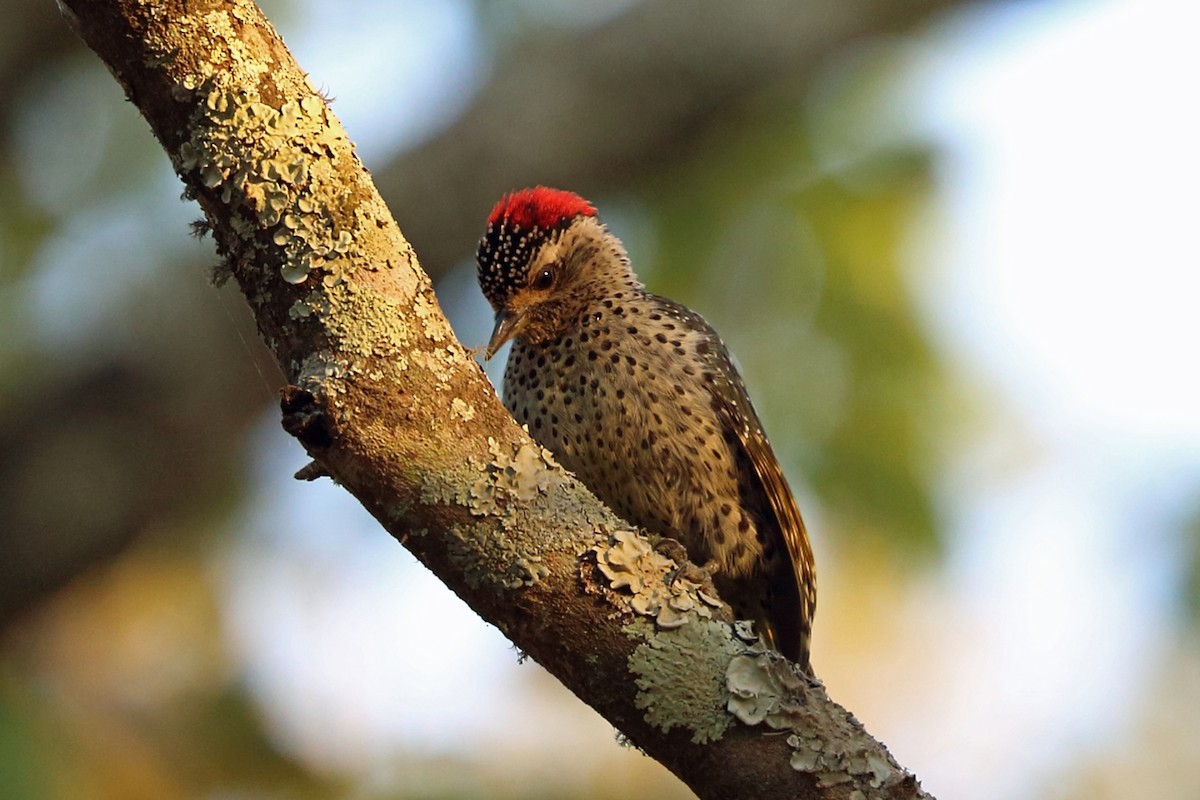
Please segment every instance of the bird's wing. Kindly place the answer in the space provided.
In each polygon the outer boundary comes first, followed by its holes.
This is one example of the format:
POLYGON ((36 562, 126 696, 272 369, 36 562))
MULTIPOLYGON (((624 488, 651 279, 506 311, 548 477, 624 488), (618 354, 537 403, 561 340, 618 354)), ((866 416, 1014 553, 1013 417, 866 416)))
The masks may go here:
POLYGON ((735 434, 738 460, 742 467, 746 507, 759 509, 768 531, 777 531, 786 549, 787 558, 775 560, 772 574, 765 576, 771 586, 771 625, 775 647, 810 672, 809 647, 816 596, 815 564, 805 525, 781 468, 726 347, 702 318, 682 305, 663 299, 676 314, 711 334, 710 344, 701 355, 707 361, 705 379, 715 409, 722 419, 723 429, 735 434))
POLYGON ((778 628, 777 633, 781 641, 776 643, 781 651, 795 658, 807 670, 813 613, 815 609, 815 572, 814 561, 805 525, 785 477, 744 390, 735 385, 732 392, 719 391, 714 394, 715 404, 729 428, 736 432, 739 445, 752 466, 753 475, 774 519, 767 521, 769 527, 776 528, 786 547, 788 559, 779 569, 789 574, 794 584, 795 595, 774 598, 772 623, 778 628))

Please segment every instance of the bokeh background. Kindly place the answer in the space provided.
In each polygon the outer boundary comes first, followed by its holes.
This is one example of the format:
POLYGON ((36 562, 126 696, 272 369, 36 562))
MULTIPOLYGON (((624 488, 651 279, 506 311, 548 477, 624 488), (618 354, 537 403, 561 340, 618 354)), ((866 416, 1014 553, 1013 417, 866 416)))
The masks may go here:
MULTIPOLYGON (((1194 798, 1200 790, 1200 186, 1200 14, 1189 0, 695 2, 691 0, 273 0, 265 9, 351 133, 466 345, 485 342, 490 315, 474 284, 471 254, 489 208, 502 191, 539 182, 577 190, 597 203, 651 288, 699 309, 730 343, 810 524, 821 572, 814 664, 829 688, 941 798, 1194 798)), ((0 30, 0 798, 683 798, 691 794, 657 764, 618 743, 611 728, 452 596, 334 485, 293 482, 303 452, 277 425, 280 380, 236 291, 209 286, 214 247, 187 234, 197 215, 147 128, 110 76, 44 0, 6 0, 0 30)))

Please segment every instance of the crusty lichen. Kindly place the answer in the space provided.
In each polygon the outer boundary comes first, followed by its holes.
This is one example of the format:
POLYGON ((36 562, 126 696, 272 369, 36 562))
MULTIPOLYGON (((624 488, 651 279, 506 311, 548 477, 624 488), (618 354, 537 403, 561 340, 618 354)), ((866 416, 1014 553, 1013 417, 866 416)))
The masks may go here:
POLYGON ((468 584, 476 588, 489 582, 501 590, 531 586, 549 575, 544 553, 552 543, 548 538, 539 538, 538 531, 550 531, 554 527, 548 516, 556 514, 558 506, 551 497, 569 497, 579 491, 567 478, 549 451, 527 440, 508 445, 489 437, 488 459, 472 459, 461 468, 446 470, 422 482, 422 501, 431 504, 452 504, 465 508, 472 516, 498 518, 502 526, 523 532, 522 537, 497 535, 491 523, 455 526, 452 531, 447 554, 462 567, 468 584))
POLYGON ((712 617, 714 609, 721 607, 721 601, 692 580, 677 574, 678 564, 655 550, 644 537, 631 530, 618 530, 610 535, 607 541, 591 547, 599 569, 609 581, 610 588, 627 594, 629 607, 634 613, 653 617, 658 626, 665 629, 678 628, 695 619, 712 617))
POLYGON ((519 549, 510 539, 495 536, 491 527, 485 524, 451 525, 446 542, 447 556, 463 568, 464 580, 468 586, 474 589, 487 585, 497 589, 518 589, 534 585, 548 575, 549 571, 540 554, 519 549))
MULTIPOLYGON (((145 35, 149 62, 170 64, 175 76, 172 99, 192 106, 171 160, 186 184, 220 202, 229 212, 220 242, 227 257, 225 265, 214 273, 214 281, 226 280, 237 265, 248 260, 275 264, 284 282, 303 286, 319 273, 322 283, 298 298, 291 294, 290 320, 323 324, 349 357, 387 356, 412 346, 417 335, 438 346, 422 352, 440 377, 450 371, 447 364, 465 360, 444 319, 437 311, 427 279, 416 267, 412 252, 356 158, 344 129, 302 71, 281 61, 281 46, 255 6, 246 0, 234 0, 221 6, 172 15, 169 25, 151 26, 145 35), (353 275, 358 268, 388 271, 390 292, 368 292, 353 275), (397 305, 388 309, 379 301, 384 293, 397 305), (415 310, 416 331, 407 320, 415 310)), ((266 300, 273 289, 261 280, 249 289, 252 305, 266 300)), ((348 361, 342 365, 351 372, 358 366, 348 361)))
POLYGON ((704 743, 719 740, 733 721, 726 709, 728 694, 724 684, 726 666, 741 647, 730 635, 730 626, 713 620, 697 619, 681 627, 666 631, 639 631, 645 637, 627 660, 638 690, 635 702, 638 708, 644 710, 646 721, 666 732, 675 727, 683 727, 691 732, 693 742, 704 743))
POLYGON ((473 515, 482 516, 498 514, 519 504, 527 503, 553 486, 563 483, 564 476, 549 450, 529 441, 520 442, 515 451, 505 447, 493 437, 488 437, 490 460, 482 464, 473 464, 476 476, 464 493, 460 491, 453 498, 455 502, 466 507, 473 515))
POLYGON ((283 252, 281 275, 288 283, 303 283, 312 271, 328 265, 332 274, 347 275, 358 253, 352 232, 340 227, 330 210, 310 197, 315 186, 330 185, 338 168, 336 154, 348 150, 346 133, 316 94, 282 103, 278 109, 266 104, 258 93, 240 86, 228 87, 214 77, 205 85, 204 103, 197 104, 188 139, 180 145, 174 166, 186 178, 194 174, 205 188, 220 192, 220 200, 232 209, 231 227, 251 243, 260 231, 270 233, 270 241, 283 252), (307 207, 308 213, 295 213, 307 207))
MULTIPOLYGON (((222 244, 235 260, 253 259, 277 264, 282 280, 307 290, 290 294, 288 320, 321 326, 334 346, 330 356, 339 375, 349 379, 360 373, 382 378, 378 365, 387 361, 393 369, 421 368, 429 373, 436 391, 447 391, 467 358, 438 309, 427 277, 416 268, 412 251, 358 165, 344 129, 303 75, 258 69, 230 19, 253 11, 236 1, 227 9, 212 11, 194 19, 185 14, 182 29, 191 26, 221 45, 211 51, 229 61, 216 70, 201 64, 179 83, 179 99, 197 98, 185 136, 173 158, 178 173, 213 194, 229 210, 229 230, 235 238, 222 244), (388 292, 372 291, 354 275, 357 270, 388 270, 388 292)), ((267 282, 258 282, 249 299, 254 305, 263 302, 273 290, 267 282)), ((334 399, 342 391, 330 384, 323 394, 334 399)), ((219 281, 231 274, 226 268, 215 275, 219 281)), ((289 376, 302 366, 293 364, 289 376)))
POLYGON ((790 764, 793 769, 815 775, 820 786, 830 786, 843 783, 868 784, 874 788, 913 779, 883 751, 856 726, 848 712, 831 702, 810 702, 806 692, 819 690, 796 666, 760 642, 751 644, 729 661, 725 678, 729 711, 746 725, 764 725, 772 730, 789 732, 786 741, 792 749, 790 764))
POLYGON ((617 529, 589 549, 601 574, 606 578, 611 596, 645 621, 626 626, 626 633, 642 639, 627 661, 638 688, 635 704, 645 712, 645 721, 665 731, 679 726, 691 731, 695 743, 718 741, 733 721, 726 708, 728 700, 724 677, 728 660, 742 648, 731 635, 732 626, 715 620, 713 613, 724 605, 704 587, 680 572, 679 564, 654 548, 645 537, 630 529, 617 529))
POLYGON ((829 702, 814 702, 811 693, 821 691, 819 684, 764 643, 745 620, 729 625, 713 616, 721 602, 677 573, 677 565, 632 530, 616 530, 590 549, 601 574, 641 620, 625 627, 628 634, 641 639, 628 660, 638 691, 635 702, 648 723, 666 731, 679 726, 691 731, 693 742, 702 743, 719 740, 736 720, 748 726, 763 726, 769 731, 787 732, 791 768, 812 774, 825 787, 840 783, 877 787, 911 778, 856 726, 847 711, 829 702))

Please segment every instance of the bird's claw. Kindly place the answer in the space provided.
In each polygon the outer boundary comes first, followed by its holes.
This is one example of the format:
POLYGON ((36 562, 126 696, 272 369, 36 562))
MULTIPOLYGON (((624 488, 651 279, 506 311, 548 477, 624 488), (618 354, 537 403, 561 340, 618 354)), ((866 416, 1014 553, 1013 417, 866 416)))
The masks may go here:
POLYGON ((662 538, 654 546, 655 551, 677 563, 677 567, 667 573, 667 585, 674 586, 679 580, 685 580, 701 587, 712 589, 712 577, 715 571, 715 562, 711 561, 703 565, 697 565, 690 561, 685 547, 675 539, 667 538, 662 538))

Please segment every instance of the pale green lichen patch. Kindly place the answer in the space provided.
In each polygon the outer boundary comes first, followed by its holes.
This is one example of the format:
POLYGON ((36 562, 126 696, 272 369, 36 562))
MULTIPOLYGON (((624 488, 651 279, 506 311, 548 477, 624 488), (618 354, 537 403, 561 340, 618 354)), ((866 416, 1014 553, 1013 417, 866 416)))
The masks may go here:
POLYGON ((465 583, 472 588, 489 585, 499 589, 518 589, 534 585, 550 573, 539 554, 524 552, 517 548, 511 540, 496 536, 490 525, 480 524, 451 526, 447 543, 447 555, 463 567, 465 583))
POLYGON ((804 708, 799 699, 806 680, 787 660, 769 650, 761 642, 750 646, 749 650, 731 659, 726 676, 726 684, 730 694, 729 711, 747 725, 765 724, 777 731, 790 728, 803 719, 804 708))
POLYGON ((433 501, 448 500, 464 507, 473 515, 481 517, 502 514, 519 508, 554 487, 563 483, 563 474, 549 451, 529 441, 521 442, 515 450, 508 449, 494 438, 488 437, 490 460, 481 463, 476 460, 469 465, 472 469, 472 479, 459 489, 446 496, 428 498, 433 501))
POLYGON ((330 393, 341 390, 340 381, 346 374, 346 367, 335 359, 332 353, 321 351, 308 354, 301 363, 294 366, 295 384, 320 397, 327 397, 330 393))
POLYGON ((695 620, 691 624, 669 631, 648 632, 644 641, 635 648, 628 662, 638 690, 635 703, 645 714, 646 721, 666 732, 677 726, 691 731, 694 743, 706 743, 720 739, 733 721, 726 709, 728 697, 724 679, 727 664, 742 646, 730 636, 730 626, 711 620, 695 620))
POLYGON ((309 304, 301 301, 296 301, 288 310, 289 319, 298 320, 308 317, 312 314, 312 309, 309 304))
POLYGON ((532 501, 539 493, 546 492, 551 486, 562 482, 562 471, 550 451, 527 440, 520 443, 514 453, 501 445, 496 439, 489 437, 489 453, 493 456, 488 465, 493 490, 501 497, 508 497, 518 502, 532 501))
MULTIPOLYGON (((221 226, 226 264, 212 276, 221 283, 242 263, 273 264, 284 281, 312 290, 288 293, 289 320, 325 326, 333 347, 342 353, 348 373, 372 358, 400 364, 399 353, 421 335, 434 344, 402 364, 430 369, 439 387, 447 386, 466 358, 437 309, 428 280, 416 265, 412 250, 358 163, 346 133, 306 76, 291 64, 256 7, 247 0, 234 0, 173 17, 171 27, 154 27, 147 34, 148 60, 170 64, 176 78, 171 97, 191 107, 189 123, 175 134, 180 141, 172 154, 173 164, 194 197, 202 194, 225 205, 229 215, 221 226), (363 280, 358 271, 386 274, 386 280, 363 280)), ((273 301, 276 288, 266 281, 256 281, 247 291, 252 306, 273 301)))
POLYGON ((746 725, 764 725, 773 730, 790 732, 786 740, 791 749, 790 766, 796 770, 815 775, 822 786, 861 781, 876 788, 908 778, 907 773, 895 763, 879 756, 876 742, 865 740, 855 727, 845 724, 850 715, 838 706, 832 706, 844 715, 842 719, 829 719, 828 704, 806 702, 807 691, 815 690, 811 680, 793 664, 757 641, 730 659, 725 677, 729 712, 746 725))
POLYGON ((593 546, 590 550, 595 556, 598 569, 609 581, 610 588, 627 596, 630 609, 636 614, 653 617, 660 628, 669 629, 678 628, 693 620, 712 617, 714 609, 721 607, 719 599, 707 593, 699 584, 677 574, 678 564, 655 550, 644 537, 631 530, 618 530, 610 535, 607 541, 593 546))
POLYGON ((420 323, 426 338, 434 342, 444 342, 448 340, 455 340, 452 332, 446 324, 445 318, 431 298, 422 293, 414 299, 413 314, 420 323))
POLYGON ((332 201, 317 194, 325 187, 340 185, 344 159, 353 156, 345 131, 300 72, 275 69, 273 52, 253 24, 244 23, 256 16, 253 6, 241 0, 220 7, 177 17, 169 30, 150 30, 146 38, 151 60, 171 60, 185 70, 172 94, 177 100, 197 99, 185 139, 172 158, 179 175, 212 191, 230 208, 230 228, 253 249, 269 242, 282 250, 280 274, 289 283, 302 283, 312 271, 340 261, 343 270, 359 253, 355 243, 356 219, 338 217, 332 201), (175 37, 209 45, 188 50, 188 61, 180 57, 175 37))
MULTIPOLYGON (((347 354, 386 362, 400 372, 414 369, 429 373, 420 382, 435 393, 452 391, 468 364, 465 349, 450 334, 444 317, 423 297, 427 290, 423 280, 417 277, 409 286, 392 281, 392 292, 379 293, 362 290, 357 281, 347 279, 340 273, 328 272, 321 281, 329 309, 337 312, 323 315, 322 320, 331 336, 347 354), (426 309, 427 317, 423 320, 413 314, 415 309, 426 309)), ((389 276, 412 275, 410 271, 392 270, 389 276)), ((451 401, 438 398, 438 409, 444 413, 444 404, 451 401)), ((456 409, 467 412, 466 405, 456 409)))
POLYGON ((488 458, 471 460, 461 468, 444 471, 421 480, 423 502, 439 505, 458 505, 480 519, 481 523, 453 528, 446 552, 463 568, 467 583, 474 587, 490 583, 500 588, 511 589, 533 585, 550 574, 543 554, 551 545, 563 543, 537 533, 554 529, 548 518, 555 513, 555 496, 572 494, 570 483, 547 450, 527 440, 513 444, 505 444, 489 437, 488 458), (502 529, 496 530, 494 521, 482 521, 486 517, 498 518, 502 529), (520 537, 509 535, 509 530, 522 532, 520 537))
POLYGON ((220 193, 221 201, 232 206, 234 229, 251 239, 258 230, 271 231, 270 241, 283 250, 282 276, 288 283, 302 283, 312 271, 327 265, 333 273, 347 270, 357 252, 351 232, 340 228, 334 217, 309 197, 314 185, 330 185, 338 168, 336 154, 349 149, 345 132, 316 95, 285 102, 277 109, 265 103, 256 92, 216 85, 215 77, 191 127, 189 139, 180 146, 175 166, 182 176, 195 175, 203 186, 220 193), (294 213, 302 207, 311 209, 308 213, 294 213))

